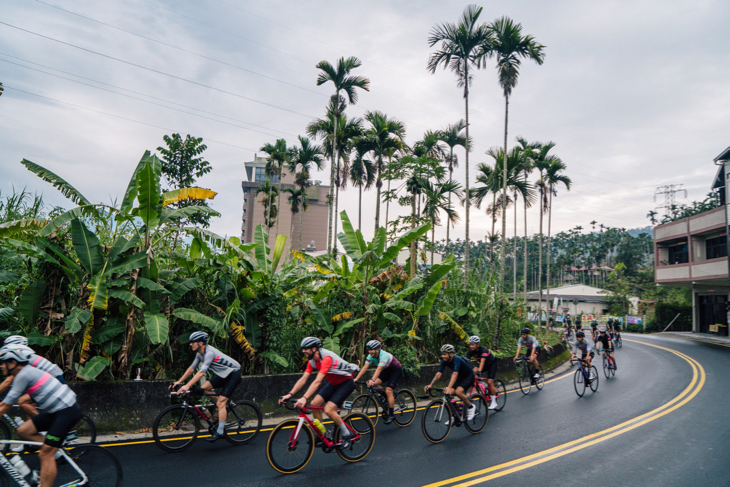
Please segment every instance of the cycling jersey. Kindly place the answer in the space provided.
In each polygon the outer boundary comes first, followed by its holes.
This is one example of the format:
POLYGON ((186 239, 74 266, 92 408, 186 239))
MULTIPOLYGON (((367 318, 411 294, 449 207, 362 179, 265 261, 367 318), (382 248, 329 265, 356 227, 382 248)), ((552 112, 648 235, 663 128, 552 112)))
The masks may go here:
POLYGON ((380 350, 379 356, 374 358, 368 354, 366 360, 368 364, 378 367, 382 366, 384 370, 388 369, 392 369, 401 368, 400 362, 391 354, 382 350, 380 350))
POLYGON ((320 373, 324 373, 326 378, 330 384, 335 385, 342 383, 352 378, 352 374, 360 369, 358 366, 345 361, 335 353, 320 347, 319 352, 321 359, 318 363, 314 358, 309 361, 305 372, 310 373, 316 370, 320 373))
POLYGON ((452 360, 453 361, 449 362, 442 360, 438 372, 442 374, 446 367, 451 368, 454 372, 458 373, 459 379, 467 377, 471 374, 473 374, 472 368, 471 368, 466 360, 459 356, 455 355, 452 360))
POLYGON ((524 346, 530 353, 532 350, 534 346, 535 349, 539 348, 539 344, 537 340, 534 336, 528 336, 528 340, 525 340, 521 337, 519 338, 518 343, 518 348, 520 348, 524 346))
POLYGON ((604 349, 608 350, 612 348, 612 342, 610 337, 606 334, 604 335, 599 335, 599 336, 596 340, 596 345, 597 347, 600 342, 602 344, 604 349))
POLYGON ((583 355, 584 356, 592 351, 592 349, 587 340, 583 339, 582 343, 578 340, 575 341, 574 346, 573 354, 577 355, 579 350, 580 350, 583 355))
POLYGON ((66 385, 61 383, 49 373, 29 366, 24 366, 15 376, 10 390, 5 397, 2 402, 11 405, 15 404, 20 396, 27 393, 46 413, 53 413, 72 406, 76 404, 76 394, 66 385))
POLYGON ((43 357, 36 354, 30 347, 24 346, 17 347, 20 348, 28 352, 29 361, 29 365, 33 367, 49 373, 55 377, 62 376, 63 374, 62 370, 56 365, 49 361, 43 357))
POLYGON ((467 360, 472 359, 472 357, 476 356, 476 360, 481 361, 481 359, 486 359, 485 366, 490 364, 495 358, 493 354, 492 354, 490 350, 483 346, 479 346, 476 350, 469 350, 466 355, 467 360))
POLYGON ((230 373, 240 371, 241 366, 238 362, 209 345, 206 345, 204 355, 198 352, 190 368, 194 369, 200 364, 200 371, 204 372, 209 370, 216 375, 226 379, 230 373))

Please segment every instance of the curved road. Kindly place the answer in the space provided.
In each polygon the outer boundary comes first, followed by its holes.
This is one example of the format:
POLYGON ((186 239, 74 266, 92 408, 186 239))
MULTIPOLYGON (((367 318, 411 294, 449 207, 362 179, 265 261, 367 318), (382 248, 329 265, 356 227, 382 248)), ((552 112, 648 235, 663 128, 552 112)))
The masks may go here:
POLYGON ((192 448, 180 454, 167 454, 152 444, 110 446, 124 466, 125 485, 179 486, 192 484, 226 486, 251 485, 350 485, 449 486, 488 483, 499 485, 606 485, 679 486, 722 485, 730 484, 730 430, 728 423, 730 347, 676 338, 625 334, 624 347, 617 352, 618 369, 616 377, 606 380, 599 367, 600 383, 597 393, 588 390, 582 399, 575 394, 572 382, 573 369, 547 383, 544 390, 524 396, 518 391, 509 393, 505 410, 491 415, 484 432, 473 436, 463 428, 454 428, 442 444, 430 444, 421 433, 420 414, 408 428, 378 424, 375 446, 369 456, 360 463, 348 464, 335 453, 327 454, 317 449, 309 464, 296 475, 280 475, 269 466, 264 449, 268 433, 264 432, 250 445, 235 448, 223 441, 211 445, 200 438, 192 448))

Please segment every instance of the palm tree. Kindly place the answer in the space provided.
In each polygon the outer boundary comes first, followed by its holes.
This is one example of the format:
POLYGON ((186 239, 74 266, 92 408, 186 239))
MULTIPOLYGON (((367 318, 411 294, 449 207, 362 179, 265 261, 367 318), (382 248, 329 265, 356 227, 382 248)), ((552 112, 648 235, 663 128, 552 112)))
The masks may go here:
MULTIPOLYGON (((523 169, 525 180, 528 180, 531 172, 535 169, 534 156, 534 151, 539 147, 539 143, 530 143, 525 139, 521 137, 517 137, 518 144, 523 153, 524 158, 523 165, 523 169)), ((532 206, 533 200, 524 200, 524 236, 523 259, 523 301, 526 302, 527 286, 528 260, 528 246, 527 223, 527 209, 532 206)))
MULTIPOLYGON (((465 137, 469 141, 469 87, 472 81, 471 67, 478 70, 487 51, 485 47, 491 40, 490 30, 484 25, 478 25, 478 20, 483 8, 470 4, 464 11, 458 24, 446 23, 436 26, 431 32, 428 39, 429 48, 440 43, 440 49, 429 56, 427 68, 433 74, 440 65, 445 69, 449 69, 457 75, 457 86, 462 87, 465 101, 465 137)), ((469 148, 467 147, 465 163, 465 220, 466 230, 464 259, 465 265, 465 288, 468 284, 469 268, 469 210, 470 206, 469 155, 469 148)))
MULTIPOLYGON (((453 171, 455 167, 458 167, 458 159, 454 152, 455 147, 460 146, 466 149, 467 143, 465 132, 466 125, 463 119, 454 124, 448 125, 445 129, 439 132, 439 138, 449 149, 449 154, 447 157, 447 161, 449 173, 449 181, 453 181, 453 171)), ((446 246, 448 248, 450 236, 450 229, 447 223, 446 246)), ((449 193, 449 204, 451 204, 451 193, 449 193)))
POLYGON ((538 270, 538 287, 539 291, 538 302, 538 308, 542 311, 542 254, 544 246, 543 243, 543 216, 548 210, 548 189, 545 174, 549 167, 556 161, 561 162, 558 157, 549 153, 551 149, 555 146, 555 142, 549 142, 545 144, 536 142, 532 155, 534 166, 539 171, 539 178, 537 184, 539 191, 539 198, 540 202, 539 207, 540 216, 539 223, 538 270))
POLYGON ((444 212, 446 216, 447 233, 449 225, 454 225, 460 218, 458 214, 453 208, 451 202, 451 195, 455 194, 459 199, 462 195, 461 185, 453 180, 449 180, 442 183, 433 183, 427 181, 424 188, 425 202, 423 212, 425 216, 431 223, 432 228, 431 253, 431 267, 434 263, 435 235, 435 227, 441 223, 440 212, 444 212))
MULTIPOLYGON (((288 148, 285 139, 277 139, 274 145, 267 143, 259 149, 270 156, 266 165, 266 175, 273 180, 274 177, 278 178, 278 189, 275 196, 277 196, 281 193, 282 175, 282 169, 288 163, 291 158, 292 149, 288 148)), ((277 216, 276 221, 276 233, 278 236, 279 230, 279 219, 277 216)), ((269 206, 270 211, 273 207, 273 204, 269 206)), ((269 218, 271 221, 271 214, 269 218)))
MULTIPOLYGON (((323 168, 323 150, 321 146, 311 144, 311 141, 305 137, 299 136, 298 138, 301 147, 293 149, 288 165, 289 170, 295 173, 295 183, 299 188, 302 200, 300 216, 299 249, 302 250, 303 212, 308 210, 309 206, 307 194, 307 188, 311 185, 310 178, 310 172, 313 166, 320 170, 323 168)), ((294 205, 291 200, 295 196, 291 192, 290 201, 292 204, 292 213, 295 214, 300 210, 294 211, 294 205)))
MULTIPOLYGON (((508 118, 509 97, 517 83, 521 59, 530 59, 539 64, 543 64, 544 56, 543 51, 544 47, 536 42, 532 36, 522 36, 522 24, 516 24, 510 19, 505 16, 493 22, 488 28, 492 34, 484 48, 485 56, 496 56, 499 82, 502 89, 505 100, 504 158, 507 158, 508 118)), ((500 263, 500 291, 504 290, 504 268, 505 256, 502 252, 500 263)), ((503 166, 503 174, 502 191, 506 198, 508 182, 507 165, 506 162, 503 166)), ((506 227, 506 214, 502 214, 502 241, 504 246, 506 227)))
POLYGON ((545 179, 549 194, 548 215, 547 259, 547 302, 550 303, 550 246, 552 203, 553 195, 557 196, 557 189, 560 184, 563 184, 569 192, 572 182, 570 178, 561 173, 566 169, 566 165, 556 157, 546 170, 545 179))
MULTIPOLYGON (((355 104, 358 98, 356 87, 369 92, 369 80, 365 77, 349 75, 351 71, 361 66, 361 61, 355 57, 350 57, 346 59, 343 57, 338 60, 336 68, 326 61, 322 61, 315 66, 322 71, 317 79, 318 86, 331 81, 335 87, 335 93, 331 98, 330 104, 334 109, 334 118, 339 120, 341 113, 341 108, 344 108, 345 102, 344 98, 340 96, 340 92, 344 91, 350 103, 355 104)), ((336 216, 333 212, 333 201, 334 179, 338 148, 337 141, 337 124, 335 124, 333 134, 331 179, 329 208, 330 216, 328 227, 328 252, 332 251, 332 227, 333 221, 336 216)))
POLYGON ((309 209, 308 199, 306 193, 306 189, 288 187, 283 189, 284 192, 289 194, 288 201, 291 208, 292 215, 300 214, 299 242, 299 246, 298 250, 302 250, 302 233, 303 213, 309 209))
POLYGON ((264 195, 260 201, 262 203, 264 215, 264 225, 270 230, 274 225, 274 220, 278 220, 278 210, 275 202, 279 192, 277 187, 272 185, 269 179, 266 179, 262 185, 255 189, 254 195, 258 197, 259 193, 264 195))
POLYGON ((371 161, 364 159, 365 154, 370 151, 369 145, 365 142, 355 143, 355 157, 350 166, 350 172, 349 176, 352 183, 359 188, 358 211, 358 230, 361 230, 362 204, 362 195, 363 187, 368 190, 375 182, 375 169, 374 165, 371 161))

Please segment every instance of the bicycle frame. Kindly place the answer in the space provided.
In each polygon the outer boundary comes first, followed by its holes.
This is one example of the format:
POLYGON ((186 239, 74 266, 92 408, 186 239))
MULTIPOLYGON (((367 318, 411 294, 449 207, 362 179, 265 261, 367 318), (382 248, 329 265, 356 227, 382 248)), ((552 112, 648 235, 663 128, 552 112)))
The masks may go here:
MULTIPOLYGON (((429 394, 434 397, 431 391, 441 392, 442 394, 441 400, 442 404, 442 408, 439 415, 436 419, 441 422, 443 411, 443 405, 449 410, 449 414, 454 418, 456 422, 455 425, 459 425, 464 422, 464 418, 462 416, 466 409, 462 403, 462 413, 460 414, 456 408, 454 400, 456 395, 445 394, 443 388, 429 388, 429 394)), ((458 397, 455 399, 460 400, 458 397)))
MULTIPOLYGON (((323 443, 324 448, 333 448, 336 444, 328 439, 314 424, 308 415, 312 410, 324 410, 324 406, 306 406, 298 410, 299 419, 297 427, 293 430, 290 436, 290 443, 293 444, 298 440, 299 434, 305 422, 307 423, 316 436, 318 436, 323 443)), ((345 422, 344 423, 352 435, 351 440, 355 441, 360 439, 359 433, 355 431, 345 422)), ((337 407, 337 412, 341 412, 341 409, 337 407)))
MULTIPOLYGON (((6 457, 5 455, 0 455, 0 466, 17 482, 20 487, 31 487, 31 486, 6 457)), ((59 451, 68 463, 82 478, 65 484, 59 487, 67 487, 79 485, 86 485, 89 480, 86 475, 70 457, 63 448, 59 448, 59 451)), ((40 447, 44 444, 43 443, 30 441, 6 440, 0 440, 0 445, 11 445, 15 444, 40 447)))
MULTIPOLYGON (((188 393, 181 395, 174 392, 170 394, 182 397, 183 402, 182 405, 187 409, 192 409, 198 415, 198 419, 205 421, 209 427, 214 426, 211 419, 215 416, 208 417, 205 413, 205 411, 201 405, 193 404, 192 401, 192 396, 196 395, 203 397, 218 397, 218 394, 206 393, 202 388, 198 391, 188 391, 188 393)), ((229 399, 226 405, 227 411, 230 411, 232 406, 232 399, 229 399)), ((184 419, 184 414, 180 416, 180 421, 184 419)))

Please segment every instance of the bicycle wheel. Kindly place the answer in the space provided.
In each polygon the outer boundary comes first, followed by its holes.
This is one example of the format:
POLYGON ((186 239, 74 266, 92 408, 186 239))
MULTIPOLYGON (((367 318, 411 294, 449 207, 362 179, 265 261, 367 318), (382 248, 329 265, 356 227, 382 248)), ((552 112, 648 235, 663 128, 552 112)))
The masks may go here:
MULTIPOLYGON (((0 440, 12 440, 10 429, 1 418, 0 421, 0 440)), ((9 450, 10 446, 9 444, 0 444, 0 454, 5 454, 9 450)))
MULTIPOLYGON (((345 449, 339 448, 336 450, 340 457, 349 462, 357 462, 363 459, 369 454, 373 447, 375 439, 375 427, 371 419, 366 414, 355 412, 342 419, 347 424, 349 428, 356 432, 358 436, 352 439, 349 447, 345 449)), ((338 427, 335 431, 334 441, 336 445, 341 439, 341 431, 338 427)))
MULTIPOLYGON (((74 447, 66 452, 72 460, 88 479, 88 483, 82 485, 117 487, 122 485, 123 474, 121 464, 111 451, 96 445, 88 444, 74 447)), ((56 483, 63 485, 69 485, 75 481, 82 482, 79 473, 67 461, 59 466, 56 483)))
POLYGON ((544 386, 545 380, 544 376, 544 372, 541 365, 540 367, 539 365, 539 377, 540 378, 535 381, 535 385, 538 390, 542 390, 544 386))
POLYGON ((473 405, 476 409, 474 417, 470 420, 466 420, 464 424, 465 424, 466 429, 472 433, 478 433, 482 431, 488 422, 488 416, 489 412, 487 399, 481 394, 474 394, 470 399, 473 405))
POLYGON ((314 435, 309 427, 305 422, 299 430, 298 437, 293 438, 299 423, 299 419, 290 419, 284 421, 275 427, 269 437, 266 448, 267 458, 272 468, 281 473, 288 474, 297 472, 305 466, 310 460, 314 452, 314 435))
POLYGON ((616 369, 615 368, 615 360, 611 359, 613 360, 610 360, 610 373, 612 377, 615 376, 616 369))
POLYGON ((394 415, 394 421, 398 426, 403 427, 409 426, 416 417, 417 404, 415 395, 409 390, 405 389, 395 392, 394 415))
POLYGON ((4 470, 0 470, 0 487, 10 487, 10 480, 4 470))
POLYGON ((583 373, 580 368, 574 373, 574 384, 575 390, 578 396, 581 397, 584 395, 586 386, 583 373))
POLYGON ((494 385, 496 389, 496 396, 497 408, 494 409, 494 411, 501 411, 504 407, 506 403, 507 397, 507 393, 505 385, 503 381, 498 379, 494 379, 494 385))
POLYGON ((231 444, 240 445, 251 441, 257 436, 261 429, 262 421, 262 413, 256 404, 247 400, 234 400, 228 412, 225 428, 226 438, 231 444))
POLYGON ((68 434, 64 444, 65 447, 70 447, 85 444, 91 444, 96 442, 96 428, 94 423, 88 415, 84 414, 77 424, 72 429, 68 434))
POLYGON ((592 366, 591 369, 592 379, 589 384, 592 391, 592 392, 596 392, 598 388, 599 384, 599 378, 596 366, 592 366))
POLYGON ((433 400, 426 408, 422 417, 422 430, 426 438, 433 443, 439 443, 447 437, 453 425, 453 420, 450 408, 441 400, 433 400))
POLYGON ((604 354, 602 363, 603 367, 604 374, 607 379, 610 379, 611 375, 611 364, 610 360, 608 356, 604 354))
POLYGON ((200 425, 198 420, 192 408, 181 405, 172 405, 165 409, 158 415, 153 424, 153 435, 156 445, 165 451, 174 453, 184 451, 192 445, 198 436, 200 425))
POLYGON ((529 371, 527 366, 523 363, 520 369, 519 374, 519 383, 520 389, 524 395, 529 394, 531 388, 532 382, 529 371))
POLYGON ((617 336, 616 339, 616 343, 618 348, 622 348, 622 340, 620 336, 617 336))
POLYGON ((372 421, 374 425, 377 425, 379 418, 379 407, 375 398, 367 394, 361 394, 355 398, 352 402, 351 412, 359 412, 368 416, 372 421))

